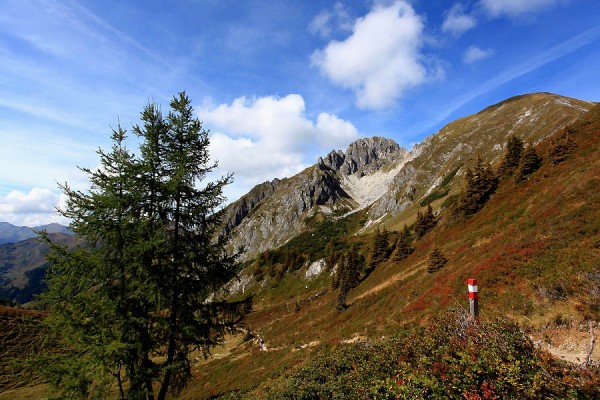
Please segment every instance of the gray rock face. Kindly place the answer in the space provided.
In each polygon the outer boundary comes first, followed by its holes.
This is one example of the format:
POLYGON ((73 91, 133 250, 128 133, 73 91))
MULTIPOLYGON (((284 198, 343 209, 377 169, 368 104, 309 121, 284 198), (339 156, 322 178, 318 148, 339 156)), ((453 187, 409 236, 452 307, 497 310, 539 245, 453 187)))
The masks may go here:
POLYGON ((304 220, 318 212, 331 213, 337 208, 345 207, 352 209, 357 204, 342 187, 341 182, 344 175, 356 174, 361 176, 377 170, 387 163, 406 156, 408 152, 392 140, 380 137, 374 137, 359 140, 351 144, 345 153, 339 150, 331 152, 323 158, 319 158, 317 164, 290 178, 268 182, 258 185, 247 194, 226 208, 223 233, 231 233, 233 248, 244 247, 246 251, 244 257, 252 257, 261 252, 278 246, 304 230, 306 226, 304 220))
POLYGON ((357 140, 350 144, 345 153, 340 150, 331 152, 324 158, 319 158, 318 165, 324 165, 347 176, 353 174, 357 173, 361 176, 379 170, 382 166, 391 161, 399 159, 407 156, 408 152, 391 139, 380 137, 370 137, 357 140))
POLYGON ((280 181, 279 179, 275 179, 270 182, 265 182, 254 187, 250 192, 243 196, 235 202, 229 205, 225 210, 224 220, 225 222, 223 230, 227 234, 235 227, 239 225, 246 216, 265 198, 273 194, 280 181))

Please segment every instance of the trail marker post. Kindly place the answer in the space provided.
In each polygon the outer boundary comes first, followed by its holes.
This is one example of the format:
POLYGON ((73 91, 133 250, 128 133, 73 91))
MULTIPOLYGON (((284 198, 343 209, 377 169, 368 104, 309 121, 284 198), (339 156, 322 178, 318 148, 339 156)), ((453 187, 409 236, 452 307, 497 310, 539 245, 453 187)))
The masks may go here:
POLYGON ((470 314, 473 318, 477 319, 479 317, 478 296, 478 292, 477 279, 468 279, 469 302, 470 310, 470 314))

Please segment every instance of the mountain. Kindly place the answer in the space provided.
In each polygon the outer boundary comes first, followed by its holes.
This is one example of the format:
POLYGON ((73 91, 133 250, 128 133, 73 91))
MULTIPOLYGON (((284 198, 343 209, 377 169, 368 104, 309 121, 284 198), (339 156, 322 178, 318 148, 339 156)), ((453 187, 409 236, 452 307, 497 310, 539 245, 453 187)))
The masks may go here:
POLYGON ((251 257, 262 251, 276 247, 305 230, 307 226, 307 220, 316 214, 339 215, 358 209, 382 194, 391 178, 409 157, 409 152, 390 139, 377 137, 358 140, 350 145, 345 153, 341 151, 335 151, 322 158, 313 166, 290 178, 264 183, 255 187, 247 194, 228 206, 225 211, 225 232, 232 232, 232 244, 235 248, 242 246, 246 248, 246 257, 251 257), (387 168, 394 163, 394 168, 387 168))
POLYGON ((32 228, 24 226, 15 226, 6 222, 0 222, 0 244, 11 243, 17 242, 38 236, 35 231, 45 231, 48 233, 55 233, 72 234, 68 227, 55 223, 38 226, 32 228))
MULTIPOLYGON (((44 275, 47 267, 46 255, 50 252, 50 248, 48 244, 36 238, 30 238, 13 243, 0 244, 0 298, 7 298, 20 303, 28 302, 32 300, 33 295, 40 293, 43 286, 44 275)), ((75 235, 59 232, 49 233, 49 237, 55 244, 73 246, 76 241, 75 235)), ((54 226, 50 229, 63 230, 60 226, 54 226)))
MULTIPOLYGON (((531 348, 543 347, 559 358, 575 363, 570 367, 562 361, 559 368, 581 368, 597 388, 600 349, 593 345, 600 315, 600 105, 548 94, 535 94, 514 98, 452 123, 411 150, 408 158, 378 167, 384 172, 404 163, 384 193, 363 210, 355 199, 336 166, 328 169, 346 195, 324 206, 332 208, 340 201, 340 213, 319 216, 320 208, 304 222, 304 231, 246 263, 246 267, 223 295, 238 298, 252 294, 255 301, 253 313, 248 314, 244 333, 231 337, 223 348, 215 349, 216 359, 206 363, 199 361, 191 367, 199 375, 180 398, 289 398, 275 395, 284 387, 301 396, 331 398, 329 389, 355 385, 372 394, 418 379, 446 378, 457 364, 481 359, 475 347, 468 351, 461 347, 469 334, 456 338, 448 355, 438 353, 440 343, 466 322, 458 317, 444 320, 445 325, 433 325, 439 315, 452 310, 459 316, 468 307, 467 278, 478 278, 480 315, 482 323, 504 320, 516 325, 517 340, 531 348), (531 144, 542 159, 541 167, 523 180, 505 176, 482 208, 470 217, 456 220, 450 204, 465 187, 465 170, 473 167, 477 154, 491 162, 494 171, 498 171, 509 134, 514 133, 531 144), (357 251, 369 266, 381 234, 374 227, 387 228, 388 252, 373 270, 363 271, 346 298, 346 308, 339 312, 339 289, 333 289, 334 278, 347 259, 336 258, 336 252, 357 251), (405 259, 395 259, 393 249, 405 223, 411 224, 427 202, 433 206, 436 225, 412 243, 413 251, 405 259), (406 334, 416 325, 424 326, 422 342, 408 359, 389 357, 380 346, 394 351, 398 331, 403 344, 416 341, 406 334), (365 363, 385 363, 378 386, 362 376, 365 363), (431 251, 437 248, 447 261, 439 270, 429 268, 431 251), (428 358, 423 347, 432 346, 432 370, 425 373, 428 358), (397 372, 411 362, 410 372, 397 372), (588 370, 582 365, 592 359, 588 370)), ((257 200, 244 219, 254 219, 254 212, 269 216, 270 196, 284 197, 278 183, 257 200)), ((490 345, 492 338, 507 337, 509 331, 505 325, 481 342, 483 349, 509 349, 508 343, 490 345)), ((543 380, 579 384, 581 378, 545 371, 543 380)), ((529 359, 534 364, 551 358, 547 353, 532 353, 529 359)), ((477 377, 482 371, 479 363, 468 375, 477 377)), ((341 153, 339 158, 332 154, 330 165, 341 165, 341 153)), ((589 396, 570 395, 574 398, 597 398, 597 389, 589 396)), ((287 179, 287 185, 305 174, 287 179)), ((357 180, 373 175, 371 170, 357 180)))
MULTIPOLYGON (((238 334, 228 336, 223 346, 214 349, 212 359, 193 359, 190 366, 194 379, 177 398, 250 399, 273 398, 402 398, 393 394, 402 386, 416 389, 404 398, 436 397, 428 390, 435 381, 445 380, 448 389, 458 390, 451 398, 504 398, 494 391, 518 386, 526 395, 508 395, 503 397, 597 398, 600 346, 594 346, 600 314, 600 105, 546 93, 515 97, 453 122, 409 151, 386 138, 365 138, 351 144, 345 151, 333 151, 296 176, 264 183, 226 208, 224 230, 233 234, 234 244, 246 244, 249 250, 238 278, 214 296, 238 299, 253 295, 254 307, 238 334), (489 162, 494 173, 502 164, 509 136, 515 134, 541 156, 541 166, 522 179, 505 175, 482 207, 469 217, 455 218, 453 204, 460 203, 478 156, 489 162), (411 250, 403 259, 395 256, 406 223, 412 234, 417 218, 431 204, 435 222, 427 232, 410 240, 411 250), (468 278, 478 278, 480 323, 473 324, 466 318, 468 278), (335 282, 352 261, 361 265, 357 279, 345 295, 345 307, 339 307, 340 291, 335 282), (448 261, 430 269, 433 249, 448 261), (473 380, 473 393, 456 389, 473 380), (376 258, 376 251, 383 241, 385 250, 376 258), (533 382, 525 380, 526 372, 536 376, 533 382), (573 394, 583 387, 589 395, 573 394), (539 349, 548 349, 556 358, 539 349)), ((440 397, 449 392, 439 389, 440 397)))
POLYGON ((264 183, 256 187, 226 208, 224 231, 232 234, 232 247, 245 247, 245 258, 251 258, 266 250, 275 248, 306 231, 310 220, 332 215, 338 216, 364 210, 367 216, 365 228, 387 215, 394 216, 411 207, 415 208, 429 201, 457 193, 460 189, 461 180, 456 184, 449 184, 455 176, 461 177, 465 166, 479 156, 491 163, 497 162, 502 155, 507 138, 515 134, 526 143, 537 144, 564 126, 576 120, 592 107, 592 103, 547 93, 537 93, 515 97, 489 107, 474 115, 462 118, 449 124, 408 151, 390 139, 376 137, 361 139, 349 145, 345 152, 338 149, 319 159, 317 163, 293 177, 264 183))

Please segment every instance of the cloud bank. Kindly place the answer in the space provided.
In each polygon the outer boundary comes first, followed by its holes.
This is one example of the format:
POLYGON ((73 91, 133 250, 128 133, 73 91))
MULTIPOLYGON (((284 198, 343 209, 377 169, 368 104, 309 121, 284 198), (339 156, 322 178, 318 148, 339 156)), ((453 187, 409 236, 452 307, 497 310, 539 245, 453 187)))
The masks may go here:
POLYGON ((13 190, 3 197, 0 197, 0 221, 5 221, 14 225, 37 226, 53 222, 65 224, 69 222, 54 212, 56 206, 62 207, 65 203, 64 195, 58 194, 47 189, 34 188, 27 193, 19 191, 13 190))

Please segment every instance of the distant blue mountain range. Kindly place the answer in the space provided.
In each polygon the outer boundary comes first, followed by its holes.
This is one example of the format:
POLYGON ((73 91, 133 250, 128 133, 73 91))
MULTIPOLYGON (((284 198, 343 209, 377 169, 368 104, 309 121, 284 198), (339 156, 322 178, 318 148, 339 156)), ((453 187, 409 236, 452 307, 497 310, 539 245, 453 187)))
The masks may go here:
POLYGON ((0 244, 14 243, 38 236, 35 232, 44 230, 49 233, 55 233, 74 234, 68 227, 55 223, 35 227, 15 226, 6 222, 0 222, 0 244))

